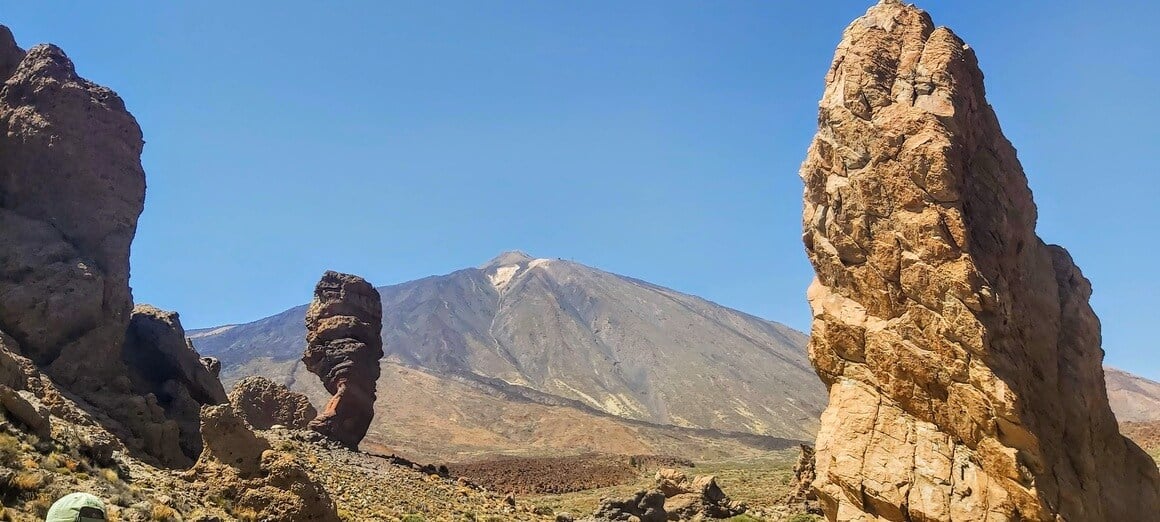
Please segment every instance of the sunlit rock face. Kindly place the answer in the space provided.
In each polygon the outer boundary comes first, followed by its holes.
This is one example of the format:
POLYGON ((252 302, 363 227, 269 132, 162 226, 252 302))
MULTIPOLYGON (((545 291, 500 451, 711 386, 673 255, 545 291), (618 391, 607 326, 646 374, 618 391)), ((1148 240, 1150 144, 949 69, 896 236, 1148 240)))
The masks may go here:
POLYGON ((1035 235, 1036 209, 1023 170, 985 97, 983 79, 974 52, 947 28, 936 28, 926 12, 889 0, 875 6, 847 28, 827 77, 819 115, 819 129, 801 171, 805 192, 803 240, 817 276, 808 293, 814 316, 809 347, 812 364, 830 389, 817 443, 817 478, 813 485, 830 520, 888 521, 981 520, 1130 520, 1160 510, 1160 478, 1153 460, 1120 435, 1105 392, 1099 322, 1088 303, 1091 287, 1063 248, 1045 244, 1035 235))

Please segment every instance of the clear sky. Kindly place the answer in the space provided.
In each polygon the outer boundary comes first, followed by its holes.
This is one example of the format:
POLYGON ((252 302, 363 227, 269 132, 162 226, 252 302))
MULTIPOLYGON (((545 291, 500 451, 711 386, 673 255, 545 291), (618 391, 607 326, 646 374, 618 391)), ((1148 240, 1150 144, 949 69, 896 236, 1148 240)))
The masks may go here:
MULTIPOLYGON (((144 129, 148 195, 133 250, 132 283, 137 300, 180 311, 186 328, 250 321, 308 301, 313 285, 325 268, 354 272, 381 286, 478 265, 504 250, 522 249, 535 256, 565 258, 671 287, 805 330, 809 320, 803 292, 812 276, 800 240, 801 181, 796 173, 814 131, 823 78, 843 28, 870 5, 870 1, 477 1, 81 2, 0 0, 0 22, 10 26, 21 45, 56 42, 74 59, 81 74, 119 92, 144 129)), ((938 24, 950 26, 976 48, 986 75, 990 98, 1026 169, 1039 206, 1041 237, 1067 246, 1095 287, 1094 305, 1102 320, 1108 363, 1156 379, 1160 238, 1155 221, 1160 193, 1155 157, 1160 148, 1160 5, 1142 0, 1023 2, 923 2, 938 24)))

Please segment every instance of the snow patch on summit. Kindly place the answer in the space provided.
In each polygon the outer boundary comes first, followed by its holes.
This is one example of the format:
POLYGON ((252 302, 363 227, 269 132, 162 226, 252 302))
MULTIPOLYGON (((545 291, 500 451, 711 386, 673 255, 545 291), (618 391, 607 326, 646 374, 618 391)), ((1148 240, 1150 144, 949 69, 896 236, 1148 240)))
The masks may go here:
POLYGON ((520 269, 520 265, 509 265, 498 267, 494 273, 487 276, 489 280, 497 290, 502 291, 511 281, 520 269))

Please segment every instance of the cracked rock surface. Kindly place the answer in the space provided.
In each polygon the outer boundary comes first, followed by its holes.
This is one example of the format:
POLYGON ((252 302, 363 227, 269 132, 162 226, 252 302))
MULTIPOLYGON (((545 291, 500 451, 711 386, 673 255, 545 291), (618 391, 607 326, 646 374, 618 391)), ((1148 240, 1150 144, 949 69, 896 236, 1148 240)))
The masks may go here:
POLYGON ((830 390, 818 437, 815 490, 830 520, 881 521, 926 520, 1128 520, 1160 509, 1160 478, 1152 459, 1119 434, 1105 391, 1099 322, 1088 303, 1092 287, 1062 247, 1044 244, 1035 234, 1037 211, 1022 168, 985 97, 983 78, 973 51, 948 29, 935 27, 926 12, 893 0, 884 0, 847 28, 826 79, 816 135, 800 172, 805 185, 803 239, 817 277, 808 292, 813 318, 809 350, 812 363, 830 390))

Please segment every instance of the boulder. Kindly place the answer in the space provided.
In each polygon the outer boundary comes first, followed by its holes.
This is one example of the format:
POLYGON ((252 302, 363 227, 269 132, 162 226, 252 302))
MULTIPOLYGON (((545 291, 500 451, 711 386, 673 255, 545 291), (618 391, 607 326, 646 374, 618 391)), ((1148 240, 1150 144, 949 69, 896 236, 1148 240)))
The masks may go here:
POLYGON ((690 480, 682 471, 674 469, 659 469, 655 475, 655 488, 666 496, 664 507, 669 520, 684 520, 696 518, 731 518, 747 511, 745 504, 730 500, 716 482, 716 477, 711 475, 697 475, 690 480))
POLYGON ((0 384, 0 406, 9 413, 12 417, 25 425, 41 438, 51 438, 50 412, 32 393, 22 390, 18 391, 4 385, 0 384))
POLYGON ((830 520, 868 521, 1023 520, 1129 520, 1160 511, 1160 475, 1150 457, 1119 434, 1105 392, 1099 322, 1088 303, 1092 288, 1063 248, 1045 244, 1035 235, 1036 209, 1022 168, 987 99, 975 52, 947 28, 936 28, 927 13, 895 0, 884 0, 847 28, 828 74, 819 113, 819 129, 800 172, 805 185, 803 240, 817 277, 808 291, 813 317, 808 355, 830 392, 817 440, 815 490, 830 520))
POLYGON ((357 276, 328 271, 323 276, 315 288, 314 297, 306 313, 307 341, 308 345, 302 359, 309 371, 319 376, 324 386, 333 396, 319 416, 308 424, 310 428, 355 450, 366 433, 373 417, 376 383, 380 375, 379 361, 383 355, 381 335, 382 323, 382 307, 380 294, 371 284, 357 276))
POLYGON ((665 507, 665 494, 658 490, 638 491, 633 497, 622 499, 605 498, 601 500, 596 510, 590 519, 601 522, 612 521, 665 522, 667 518, 665 507))
POLYGON ((239 381, 229 393, 229 401, 242 419, 254 428, 264 430, 279 426, 297 429, 305 429, 312 420, 316 418, 317 412, 305 395, 290 391, 287 387, 260 376, 252 376, 239 381))

